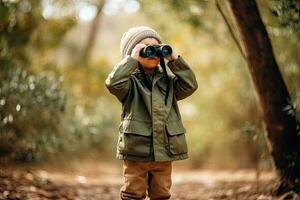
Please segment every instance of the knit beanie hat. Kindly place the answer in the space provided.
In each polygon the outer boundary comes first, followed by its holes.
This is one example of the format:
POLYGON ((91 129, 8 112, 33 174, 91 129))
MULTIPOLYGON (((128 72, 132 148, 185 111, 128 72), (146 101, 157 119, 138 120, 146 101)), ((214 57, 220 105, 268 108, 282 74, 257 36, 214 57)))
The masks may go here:
POLYGON ((121 39, 120 49, 122 57, 123 58, 128 55, 130 55, 133 48, 141 41, 146 38, 153 38, 157 39, 160 44, 161 42, 161 38, 159 34, 156 31, 149 27, 143 26, 137 26, 139 27, 134 27, 130 28, 127 32, 124 33, 121 39))

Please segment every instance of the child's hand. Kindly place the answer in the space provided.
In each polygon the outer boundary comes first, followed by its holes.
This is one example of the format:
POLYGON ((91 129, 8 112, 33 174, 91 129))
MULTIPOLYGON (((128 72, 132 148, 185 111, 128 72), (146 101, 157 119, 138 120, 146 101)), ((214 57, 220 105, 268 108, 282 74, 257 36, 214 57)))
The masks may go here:
POLYGON ((142 48, 143 50, 144 47, 148 47, 144 44, 139 43, 139 44, 136 45, 133 49, 131 55, 131 57, 137 60, 139 60, 140 55, 139 54, 142 48))

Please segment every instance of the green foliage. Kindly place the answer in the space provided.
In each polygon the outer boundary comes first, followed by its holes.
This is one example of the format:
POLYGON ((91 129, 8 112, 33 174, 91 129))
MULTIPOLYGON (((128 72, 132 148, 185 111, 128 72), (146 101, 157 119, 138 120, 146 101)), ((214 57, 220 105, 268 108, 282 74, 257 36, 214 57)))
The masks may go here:
POLYGON ((0 1, 0 10, 4 13, 0 19, 1 24, 0 28, 1 34, 0 42, 1 48, 0 61, 1 65, 7 65, 17 67, 24 67, 24 65, 28 65, 28 61, 29 63, 27 52, 21 49, 29 42, 32 32, 36 26, 36 21, 34 17, 31 13, 26 10, 21 9, 21 5, 24 3, 11 3, 0 1))
POLYGON ((41 1, 27 0, 26 1, 6 2, 1 1, 0 5, 0 9, 5 13, 3 17, 0 18, 0 28, 1 34, 0 43, 1 47, 0 60, 0 64, 5 66, 26 68, 31 66, 34 62, 33 61, 40 56, 44 55, 45 51, 52 49, 59 44, 67 30, 69 30, 76 22, 70 17, 65 17, 64 19, 56 20, 55 19, 49 20, 44 19, 41 13, 41 1))
POLYGON ((0 95, 0 120, 0 148, 1 156, 5 156, 11 159, 24 160, 32 160, 41 159, 41 154, 46 152, 50 153, 61 150, 63 142, 60 137, 63 133, 60 121, 64 109, 66 98, 65 94, 61 89, 61 83, 53 76, 45 72, 37 75, 31 75, 21 68, 15 69, 11 68, 7 70, 5 78, 1 80, 0 95))
POLYGON ((43 62, 35 62, 41 61, 41 57, 58 45, 66 31, 72 27, 75 22, 69 19, 59 21, 57 20, 45 20, 42 15, 41 1, 33 0, 27 1, 1 1, 0 6, 1 13, 0 18, 0 41, 1 45, 0 60, 1 69, 0 78, 0 97, 1 101, 0 110, 0 149, 2 160, 7 160, 12 159, 26 161, 44 159, 44 154, 58 152, 64 149, 68 139, 63 117, 66 101, 66 93, 62 87, 62 78, 57 76, 54 72, 47 71, 39 69, 48 64, 47 60, 43 62))
POLYGON ((291 28, 292 29, 296 31, 299 31, 300 27, 300 2, 297 0, 272 0, 271 3, 270 9, 271 9, 273 15, 274 15, 278 18, 279 24, 283 27, 291 28))
POLYGON ((300 92, 299 88, 300 68, 300 60, 297 58, 300 53, 300 36, 299 32, 300 18, 300 2, 292 0, 285 1, 277 0, 268 1, 266 5, 261 7, 263 12, 265 15, 264 19, 268 25, 267 28, 273 44, 275 54, 286 84, 289 90, 291 96, 291 100, 287 100, 287 106, 283 109, 289 114, 295 116, 299 121, 300 113, 300 92))
POLYGON ((112 102, 117 102, 115 98, 110 94, 108 92, 104 84, 104 80, 111 69, 106 59, 107 58, 100 58, 96 62, 88 65, 64 65, 64 74, 67 75, 64 83, 65 87, 69 88, 69 97, 66 109, 66 115, 68 116, 70 129, 73 135, 79 139, 76 144, 75 151, 77 155, 92 152, 103 156, 108 155, 112 158, 114 157, 115 149, 115 145, 117 137, 117 129, 119 121, 120 108, 118 104, 112 104, 112 102))
POLYGON ((171 8, 175 10, 177 15, 182 19, 190 23, 194 26, 201 28, 205 28, 206 27, 206 23, 205 22, 202 18, 204 12, 207 7, 208 2, 206 1, 200 0, 202 1, 192 0, 188 1, 172 0, 170 4, 171 6, 171 8))

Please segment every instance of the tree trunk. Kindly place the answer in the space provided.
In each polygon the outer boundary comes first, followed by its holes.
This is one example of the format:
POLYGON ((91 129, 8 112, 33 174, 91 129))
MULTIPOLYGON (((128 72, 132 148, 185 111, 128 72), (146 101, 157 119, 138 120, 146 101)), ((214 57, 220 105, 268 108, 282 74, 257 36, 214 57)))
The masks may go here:
POLYGON ((99 23, 101 16, 102 10, 105 4, 105 0, 101 0, 99 5, 97 5, 97 11, 96 15, 91 24, 90 34, 89 34, 86 45, 84 51, 83 56, 83 60, 86 62, 88 62, 89 59, 91 54, 92 49, 94 45, 96 39, 96 35, 98 31, 99 27, 99 23))
POLYGON ((232 12, 236 21, 244 48, 249 70, 256 90, 263 115, 265 127, 272 157, 280 179, 280 184, 276 191, 277 195, 284 193, 291 190, 298 192, 300 191, 300 138, 299 123, 296 118, 295 114, 295 110, 291 103, 291 99, 276 62, 268 35, 259 13, 255 0, 228 0, 232 12))

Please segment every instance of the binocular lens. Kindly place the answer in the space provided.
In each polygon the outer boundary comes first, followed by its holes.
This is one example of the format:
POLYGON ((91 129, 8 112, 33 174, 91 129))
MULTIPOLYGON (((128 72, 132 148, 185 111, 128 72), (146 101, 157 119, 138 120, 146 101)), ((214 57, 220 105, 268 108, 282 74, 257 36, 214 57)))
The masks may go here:
POLYGON ((156 57, 154 56, 160 57, 164 57, 171 56, 172 52, 172 48, 168 45, 161 46, 159 45, 150 45, 144 48, 140 51, 140 56, 143 57, 156 57))
POLYGON ((163 57, 171 56, 172 52, 172 48, 170 46, 166 45, 161 48, 161 53, 163 57))
POLYGON ((143 49, 145 57, 154 57, 156 53, 156 50, 154 46, 149 46, 143 49))

